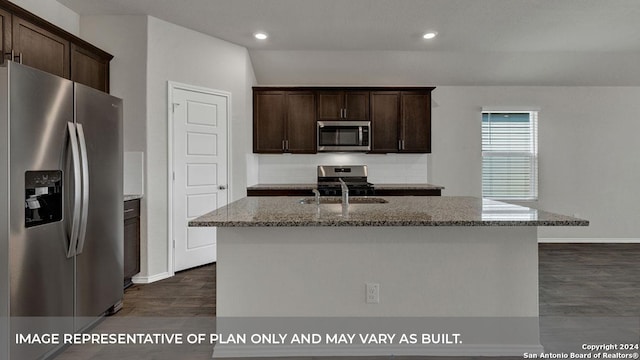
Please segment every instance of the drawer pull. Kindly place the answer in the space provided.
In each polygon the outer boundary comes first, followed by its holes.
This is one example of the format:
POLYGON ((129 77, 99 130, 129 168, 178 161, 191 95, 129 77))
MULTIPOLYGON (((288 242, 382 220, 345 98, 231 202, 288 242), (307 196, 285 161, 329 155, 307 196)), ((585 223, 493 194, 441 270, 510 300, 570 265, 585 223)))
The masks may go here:
POLYGON ((136 209, 131 208, 133 209, 127 209, 123 212, 127 213, 132 212, 136 209))

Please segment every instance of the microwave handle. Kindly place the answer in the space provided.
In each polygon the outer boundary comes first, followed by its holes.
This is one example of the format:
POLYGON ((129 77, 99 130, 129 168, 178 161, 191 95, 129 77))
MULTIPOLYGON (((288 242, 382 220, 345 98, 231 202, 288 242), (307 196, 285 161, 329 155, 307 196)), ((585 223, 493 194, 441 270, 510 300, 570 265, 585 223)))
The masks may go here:
POLYGON ((363 127, 361 126, 358 127, 359 146, 363 146, 363 127))

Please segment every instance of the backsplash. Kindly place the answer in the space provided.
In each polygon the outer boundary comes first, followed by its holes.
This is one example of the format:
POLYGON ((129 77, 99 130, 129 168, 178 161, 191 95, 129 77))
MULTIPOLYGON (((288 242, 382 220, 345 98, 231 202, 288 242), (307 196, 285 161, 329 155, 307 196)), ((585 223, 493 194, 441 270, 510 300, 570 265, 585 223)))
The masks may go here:
POLYGON ((258 183, 263 184, 288 183, 316 183, 316 169, 318 165, 368 165, 368 180, 373 183, 427 183, 428 154, 390 154, 382 155, 347 153, 321 153, 310 155, 258 155, 258 183))
POLYGON ((144 152, 131 152, 125 151, 124 153, 123 176, 124 186, 123 193, 129 195, 144 195, 144 152))

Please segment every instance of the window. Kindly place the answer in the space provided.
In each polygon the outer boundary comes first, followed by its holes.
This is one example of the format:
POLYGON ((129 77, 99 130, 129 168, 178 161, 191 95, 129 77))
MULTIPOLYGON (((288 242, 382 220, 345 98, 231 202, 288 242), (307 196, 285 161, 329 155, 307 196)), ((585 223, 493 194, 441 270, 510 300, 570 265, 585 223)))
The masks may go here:
POLYGON ((483 108, 482 117, 482 196, 491 199, 518 200, 537 200, 538 187, 537 144, 537 129, 538 111, 488 111, 483 108))

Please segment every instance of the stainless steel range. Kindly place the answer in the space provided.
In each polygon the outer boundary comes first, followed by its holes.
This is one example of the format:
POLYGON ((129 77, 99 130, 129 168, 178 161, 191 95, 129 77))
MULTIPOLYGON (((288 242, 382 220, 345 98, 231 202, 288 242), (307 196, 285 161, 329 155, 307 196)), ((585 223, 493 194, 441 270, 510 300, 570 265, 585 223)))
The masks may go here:
POLYGON ((321 165, 317 167, 317 186, 318 190, 322 196, 337 196, 342 194, 340 179, 345 182, 349 190, 349 195, 354 196, 368 196, 375 195, 373 184, 369 183, 367 180, 368 173, 366 165, 335 166, 321 165))

